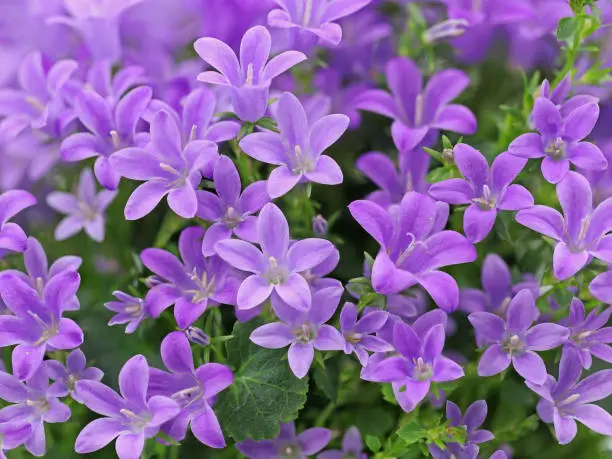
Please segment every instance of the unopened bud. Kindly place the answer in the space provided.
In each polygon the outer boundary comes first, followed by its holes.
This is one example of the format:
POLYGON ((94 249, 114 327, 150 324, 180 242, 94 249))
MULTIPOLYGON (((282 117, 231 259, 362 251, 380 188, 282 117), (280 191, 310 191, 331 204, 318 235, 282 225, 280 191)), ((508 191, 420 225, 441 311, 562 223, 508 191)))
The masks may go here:
POLYGON ((450 164, 454 163, 454 152, 452 148, 444 148, 442 152, 442 157, 446 162, 450 164))
POLYGON ((426 43, 431 43, 442 40, 457 37, 463 34, 469 25, 468 21, 464 19, 449 19, 433 26, 424 32, 423 39, 426 43))
POLYGON ((209 336, 204 333, 201 329, 193 326, 189 326, 185 331, 187 338, 193 343, 204 347, 210 345, 210 340, 209 336))
POLYGON ((314 233, 318 236, 325 236, 327 233, 328 228, 328 224, 326 220, 324 219, 322 215, 316 215, 312 220, 312 228, 314 233))

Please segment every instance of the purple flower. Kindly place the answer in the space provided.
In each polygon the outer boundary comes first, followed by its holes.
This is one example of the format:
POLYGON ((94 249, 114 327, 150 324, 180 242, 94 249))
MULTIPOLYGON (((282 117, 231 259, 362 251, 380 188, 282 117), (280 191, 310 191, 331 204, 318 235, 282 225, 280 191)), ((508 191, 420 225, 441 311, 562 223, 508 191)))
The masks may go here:
POLYGON ((343 177, 341 169, 331 157, 322 153, 340 138, 347 128, 349 121, 348 116, 339 114, 323 116, 310 126, 305 110, 297 98, 289 92, 285 92, 278 101, 277 118, 280 134, 269 132, 260 132, 248 135, 240 142, 240 146, 246 154, 260 161, 278 166, 271 173, 268 179, 268 192, 272 198, 277 198, 285 194, 301 182, 309 181, 329 185, 336 185, 342 183, 343 177))
POLYGON ((311 293, 321 289, 331 287, 342 287, 342 283, 336 279, 325 277, 335 270, 340 260, 340 253, 335 247, 332 251, 325 259, 315 266, 300 273, 306 280, 311 289, 311 293))
POLYGON ((608 343, 612 343, 612 327, 605 327, 612 313, 612 308, 608 308, 600 312, 598 309, 593 309, 586 315, 584 304, 578 298, 574 298, 570 305, 570 310, 569 319, 566 324, 571 332, 565 347, 570 347, 575 349, 582 365, 586 369, 590 369, 592 361, 591 354, 607 362, 612 363, 612 349, 608 343))
POLYGON ((252 332, 250 338, 252 342, 262 347, 276 349, 285 347, 289 345, 288 358, 289 366, 296 377, 303 378, 308 372, 313 360, 315 349, 324 351, 345 349, 345 340, 339 331, 330 325, 325 324, 335 313, 343 291, 344 290, 332 287, 314 293, 310 310, 299 312, 291 308, 275 306, 275 311, 282 322, 276 322, 263 325, 252 332))
POLYGON ((533 9, 527 0, 516 0, 512 2, 507 2, 504 0, 480 0, 476 3, 471 0, 442 0, 448 7, 448 17, 455 18, 467 19, 471 26, 483 24, 497 25, 523 21, 529 19, 534 13, 533 9))
POLYGON ((82 403, 82 401, 75 391, 75 385, 77 381, 86 380, 100 381, 104 374, 101 370, 95 367, 90 367, 86 368, 86 358, 84 354, 80 349, 76 349, 66 356, 66 366, 56 360, 46 360, 45 364, 50 378, 55 381, 49 389, 59 396, 65 396, 70 394, 75 401, 82 403))
POLYGON ((36 204, 37 200, 33 195, 24 190, 10 190, 0 194, 0 259, 7 251, 22 252, 27 248, 27 236, 21 227, 14 223, 8 221, 23 210, 36 204))
POLYGON ((195 42, 194 47, 199 56, 208 64, 218 71, 205 71, 198 75, 198 80, 207 83, 228 87, 231 95, 233 110, 242 121, 255 122, 265 114, 268 102, 271 81, 276 77, 307 58, 303 53, 296 51, 287 51, 275 57, 268 62, 271 46, 271 36, 265 27, 257 26, 246 31, 240 45, 240 62, 232 49, 225 43, 215 38, 210 37, 200 38, 195 42))
POLYGON ((192 433, 202 443, 213 448, 223 448, 226 444, 217 418, 212 408, 217 394, 231 385, 234 379, 231 370, 226 366, 215 363, 207 363, 195 369, 191 349, 187 338, 184 333, 177 331, 169 334, 163 341, 161 345, 161 354, 164 364, 170 373, 155 368, 151 368, 149 384, 149 394, 156 395, 166 395, 179 403, 181 410, 176 417, 162 426, 162 430, 167 433, 177 441, 182 441, 185 437, 189 423, 192 433))
POLYGON ((2 438, 2 443, 0 446, 0 459, 6 459, 5 451, 14 449, 23 444, 32 434, 32 426, 27 423, 4 422, 0 424, 0 438, 2 438))
POLYGON ((267 203, 261 211, 257 223, 258 240, 262 250, 245 241, 229 239, 218 242, 215 246, 216 253, 228 263, 238 269, 252 274, 243 281, 238 290, 237 303, 239 309, 253 309, 263 302, 274 292, 290 306, 301 311, 307 310, 312 302, 310 288, 304 277, 299 274, 320 264, 333 252, 334 247, 331 242, 323 239, 311 238, 298 241, 289 246, 289 225, 281 210, 275 204, 267 203))
POLYGON ((80 285, 80 275, 72 271, 64 271, 51 279, 44 290, 42 297, 22 279, 10 273, 4 273, 0 278, 0 295, 6 306, 14 315, 0 315, 0 340, 3 347, 17 345, 13 350, 12 356, 13 372, 21 380, 29 379, 41 365, 47 348, 66 350, 76 348, 83 343, 83 333, 79 326, 71 319, 61 317, 66 303, 72 301, 80 285))
POLYGON ((399 171, 388 155, 380 152, 369 152, 360 156, 355 165, 360 171, 381 189, 367 195, 367 199, 377 203, 382 207, 387 208, 394 204, 399 204, 406 193, 412 191, 426 193, 429 187, 425 179, 430 163, 430 156, 423 152, 416 150, 412 151, 398 152, 399 171))
POLYGON ((494 314, 486 312, 473 312, 468 318, 475 330, 489 346, 481 356, 478 367, 478 375, 483 376, 491 376, 502 372, 512 363, 515 369, 524 379, 541 385, 546 379, 546 367, 543 360, 535 351, 543 351, 553 349, 563 344, 569 336, 570 332, 566 327, 551 323, 542 323, 532 326, 539 316, 532 293, 526 289, 517 293, 508 306, 505 320, 494 314))
POLYGON ((283 459, 288 457, 298 459, 305 459, 309 456, 316 454, 320 451, 329 443, 332 434, 331 430, 323 428, 314 428, 308 429, 296 436, 294 422, 286 424, 281 424, 280 433, 275 439, 259 441, 247 440, 236 444, 236 448, 249 459, 283 459))
POLYGON ((596 276, 590 284, 589 289, 590 293, 597 299, 603 302, 608 304, 612 304, 612 271, 607 271, 596 276))
POLYGON ((444 70, 432 76, 423 91, 422 84, 422 75, 417 65, 408 58, 400 57, 389 60, 387 66, 386 75, 391 94, 383 90, 370 90, 363 93, 358 99, 358 108, 380 114, 393 119, 392 134, 395 144, 400 151, 411 151, 425 138, 431 129, 442 129, 463 134, 473 134, 476 130, 477 122, 472 112, 466 106, 448 103, 459 95, 469 85, 469 78, 464 72, 454 69, 444 70))
POLYGON ((105 221, 104 212, 117 195, 117 191, 103 190, 96 194, 96 184, 91 169, 85 168, 81 173, 76 193, 72 194, 66 192, 54 191, 47 196, 47 204, 55 210, 67 215, 57 226, 54 235, 56 240, 64 240, 73 236, 82 230, 95 241, 102 242, 105 236, 105 221))
POLYGON ((497 156, 490 169, 486 158, 478 151, 466 144, 458 144, 453 151, 454 160, 465 179, 454 178, 433 184, 429 190, 429 194, 436 199, 454 205, 470 204, 465 211, 463 223, 465 233, 469 240, 474 243, 482 241, 493 228, 499 210, 514 211, 532 207, 534 203, 531 193, 523 186, 516 184, 511 184, 524 167, 527 161, 507 153, 497 156))
POLYGON ((353 426, 346 431, 342 441, 342 450, 329 450, 319 454, 316 459, 367 459, 367 455, 363 451, 363 444, 359 430, 357 427, 353 426))
POLYGON ((268 15, 268 23, 271 27, 289 30, 292 46, 306 53, 311 53, 314 47, 318 44, 334 47, 341 43, 342 35, 342 28, 334 22, 361 10, 373 0, 275 0, 280 9, 273 9, 268 15))
POLYGON ((586 103, 577 107, 564 118, 560 109, 549 99, 541 97, 535 100, 532 118, 533 123, 538 132, 523 134, 513 141, 508 148, 509 153, 524 158, 544 158, 542 162, 542 173, 545 179, 551 183, 558 183, 568 174, 570 163, 587 170, 604 170, 607 166, 607 161, 600 149, 596 145, 582 140, 591 132, 597 121, 599 114, 599 106, 595 103, 586 103))
POLYGON ((129 220, 139 219, 150 213, 164 196, 168 195, 168 205, 178 215, 184 218, 192 218, 196 215, 197 207, 196 190, 201 180, 202 170, 218 158, 217 146, 214 142, 206 140, 196 140, 189 142, 183 149, 181 135, 178 125, 169 113, 163 110, 156 113, 151 122, 151 143, 146 149, 137 147, 127 148, 114 154, 111 159, 111 164, 120 175, 127 178, 145 182, 132 193, 125 207, 125 217, 129 220))
POLYGON ((371 310, 362 314, 362 317, 358 319, 358 312, 355 304, 347 302, 343 307, 340 316, 340 321, 341 331, 345 341, 344 350, 345 354, 355 353, 361 365, 366 367, 369 357, 368 351, 375 352, 389 352, 393 350, 392 346, 382 339, 372 334, 380 330, 387 320, 388 313, 378 310, 371 310))
POLYGON ((150 317, 150 313, 148 304, 145 300, 131 296, 121 291, 114 291, 113 294, 117 300, 105 303, 104 306, 109 310, 117 313, 108 323, 108 325, 127 324, 125 333, 130 334, 134 332, 145 318, 150 317))
POLYGON ((135 459, 141 456, 146 439, 154 437, 158 432, 161 425, 175 417, 180 411, 180 405, 174 400, 166 396, 155 395, 147 399, 147 390, 149 382, 149 368, 146 358, 141 355, 136 355, 126 362, 119 374, 119 384, 121 396, 107 386, 100 382, 88 380, 76 382, 76 390, 78 395, 89 409, 104 416, 91 422, 82 429, 76 440, 75 451, 80 454, 89 453, 101 449, 117 437, 116 449, 119 459, 135 459))
POLYGON ((218 304, 235 304, 236 292, 239 282, 230 266, 217 256, 204 257, 201 250, 201 239, 204 233, 204 229, 197 227, 190 227, 182 231, 179 238, 179 251, 183 262, 169 252, 156 248, 145 249, 141 255, 142 262, 151 271, 161 278, 162 282, 156 285, 148 292, 145 301, 152 316, 157 317, 169 306, 174 305, 174 314, 178 326, 183 329, 195 322, 205 311, 208 307, 218 304))
POLYGON ((75 100, 75 112, 81 122, 89 132, 83 132, 71 135, 62 142, 61 153, 63 161, 76 162, 95 157, 94 170, 98 182, 107 189, 116 190, 121 176, 110 159, 117 151, 134 145, 138 123, 150 102, 153 90, 145 85, 132 90, 115 103, 114 99, 106 99, 92 90, 86 88, 75 100))
POLYGON ((372 362, 361 372, 362 379, 378 382, 392 382, 395 397, 402 409, 407 412, 411 412, 428 394, 432 382, 443 382, 452 381, 463 377, 464 373, 460 365, 442 355, 445 339, 445 331, 446 315, 441 311, 433 311, 423 315, 410 326, 398 320, 395 324, 393 330, 393 345, 399 354, 385 359, 372 362))
POLYGON ((145 72, 145 68, 138 66, 123 66, 114 73, 112 62, 107 60, 93 62, 87 73, 86 86, 91 88, 94 92, 104 98, 108 105, 114 109, 121 98, 129 89, 145 83, 146 79, 144 76, 145 72))
POLYGON ((404 197, 400 205, 387 211, 375 203, 368 201, 355 201, 348 206, 352 215, 358 222, 381 246, 372 269, 372 284, 376 293, 387 294, 399 293, 412 286, 419 284, 429 293, 440 308, 451 311, 457 307, 459 299, 459 290, 456 282, 449 274, 439 271, 440 267, 475 261, 477 257, 475 248, 465 237, 454 231, 441 231, 446 223, 448 215, 448 206, 443 203, 437 203, 430 197, 414 192, 409 192, 404 197))
POLYGON ((466 441, 463 445, 451 442, 446 444, 447 449, 443 450, 434 444, 429 444, 428 448, 434 459, 446 459, 468 457, 476 458, 479 450, 478 444, 492 440, 494 436, 489 430, 478 430, 486 418, 487 414, 487 405, 485 400, 480 400, 471 404, 467 409, 463 416, 460 409, 454 402, 447 401, 446 406, 446 414, 451 426, 456 427, 464 427, 467 435, 466 441))
POLYGON ((561 280, 570 278, 584 267, 589 261, 591 256, 598 258, 606 262, 612 262, 612 236, 606 235, 612 228, 612 199, 608 199, 593 209, 592 192, 588 180, 576 172, 568 172, 567 177, 557 185, 557 195, 563 211, 563 216, 556 210, 546 206, 537 205, 532 208, 520 211, 516 216, 516 221, 525 226, 557 241, 553 257, 553 268, 555 276, 561 280))
POLYGON ((526 382, 528 387, 542 397, 537 406, 538 415, 545 422, 554 424, 555 434, 559 443, 563 445, 572 441, 577 433, 577 420, 593 431, 608 436, 612 435, 612 416, 602 408, 592 403, 605 398, 612 394, 612 370, 603 370, 592 374, 578 382, 582 372, 582 366, 579 358, 573 350, 563 351, 559 368, 559 377, 558 381, 551 375, 540 385, 530 382, 526 382))
POLYGON ((216 222, 207 229, 202 242, 202 251, 206 257, 215 254, 214 246, 219 241, 232 238, 233 233, 241 239, 251 242, 257 242, 257 218, 252 215, 263 207, 270 199, 266 189, 266 181, 260 181, 250 184, 241 194, 241 181, 237 170, 232 160, 225 156, 220 156, 214 167, 213 178, 217 195, 207 191, 197 191, 198 207, 197 216, 205 220, 216 222))
MULTIPOLYGON (((64 423, 70 418, 71 412, 68 406, 58 400, 58 396, 49 385, 49 378, 46 368, 40 367, 24 384, 16 377, 4 372, 0 372, 0 398, 12 404, 0 409, 0 425, 7 423, 14 427, 21 426, 25 424, 29 425, 31 434, 27 438, 24 443, 26 450, 35 456, 44 456, 46 448, 46 443, 44 423, 64 423)), ((0 451, 5 448, 0 447, 0 451)))

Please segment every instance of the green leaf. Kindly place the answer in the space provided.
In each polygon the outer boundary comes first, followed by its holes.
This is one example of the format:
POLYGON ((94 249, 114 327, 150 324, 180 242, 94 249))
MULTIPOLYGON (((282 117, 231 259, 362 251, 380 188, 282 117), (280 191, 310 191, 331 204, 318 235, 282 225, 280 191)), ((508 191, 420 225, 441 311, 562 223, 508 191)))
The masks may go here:
POLYGON ((261 348, 252 343, 249 338, 252 331, 264 322, 260 320, 254 320, 247 323, 236 323, 233 330, 234 339, 225 343, 229 363, 236 368, 234 384, 220 394, 214 407, 224 431, 237 441, 249 439, 260 440, 277 436, 280 430, 280 423, 290 422, 297 418, 299 410, 305 405, 308 388, 308 378, 297 379, 292 373, 285 358, 286 350, 280 349, 276 350, 261 348))
POLYGON ((434 169, 428 173, 427 178, 428 183, 436 183, 453 177, 452 169, 444 167, 440 167, 434 169))
POLYGON ((253 132, 254 128, 254 127, 253 123, 247 122, 241 126, 241 127, 237 136, 237 139, 240 140, 247 135, 253 132))
POLYGON ((235 113, 227 111, 223 111, 225 112, 220 112, 214 115, 215 118, 228 118, 232 119, 239 120, 239 118, 235 113))
POLYGON ((388 384, 382 384, 381 387, 381 392, 384 400, 389 403, 396 405, 398 405, 398 403, 393 392, 393 390, 392 386, 389 382, 388 384))
POLYGON ((382 444, 381 445, 381 441, 378 437, 370 435, 366 435, 365 440, 365 442, 367 446, 373 453, 377 453, 381 448, 382 444))
POLYGON ((278 128, 277 122, 274 119, 266 117, 264 117, 259 119, 255 124, 265 129, 267 129, 277 133, 280 132, 278 128))
POLYGON ((427 431, 423 429, 416 419, 411 419, 409 422, 398 429, 397 434, 407 445, 411 445, 419 442, 424 439, 427 435, 427 431))
POLYGON ((560 20, 558 25, 556 37, 560 41, 570 42, 573 38, 578 30, 580 26, 580 22, 577 18, 573 17, 565 17, 560 20))
POLYGON ((325 366, 324 368, 320 366, 315 367, 313 374, 316 386, 325 394, 325 396, 335 403, 338 397, 339 377, 338 358, 331 358, 325 362, 325 366))
POLYGON ((166 247, 172 236, 185 226, 189 221, 176 215, 174 212, 168 211, 165 216, 163 220, 160 228, 157 234, 154 245, 156 247, 166 247))
POLYGON ((442 154, 436 150, 427 147, 423 147, 423 150, 435 159, 439 161, 440 162, 444 162, 442 156, 442 154))

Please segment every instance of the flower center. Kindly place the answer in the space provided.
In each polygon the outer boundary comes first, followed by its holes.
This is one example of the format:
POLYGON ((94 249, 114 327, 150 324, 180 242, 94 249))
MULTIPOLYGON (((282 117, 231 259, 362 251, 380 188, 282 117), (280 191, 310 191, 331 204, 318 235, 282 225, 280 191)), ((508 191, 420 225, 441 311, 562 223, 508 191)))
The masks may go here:
POLYGON ((45 109, 45 105, 37 98, 33 96, 30 96, 26 97, 26 102, 32 106, 33 108, 42 113, 45 109))
POLYGON ((345 332, 344 335, 346 341, 352 344, 357 344, 360 342, 363 335, 359 333, 355 332, 345 332))
POLYGON ((253 85, 254 77, 254 68, 253 63, 249 63, 247 67, 247 69, 245 83, 246 86, 250 86, 253 85))
POLYGON ((430 364, 424 361, 423 357, 418 357, 417 359, 413 359, 414 366, 413 373, 413 379, 420 381, 427 381, 432 377, 433 373, 432 369, 430 364))
POLYGON ((557 137, 549 144, 545 151, 551 156, 555 159, 562 159, 565 155, 565 143, 562 138, 557 137))
POLYGON ((487 185, 483 185, 482 196, 477 198, 472 199, 472 202, 476 204, 483 210, 490 210, 496 208, 496 200, 492 193, 491 188, 487 185))
POLYGON ((520 353, 525 349, 525 344, 518 335, 514 334, 507 338, 504 344, 504 349, 507 353, 511 355, 520 353))
POLYGON ((135 318, 137 318, 142 314, 143 308, 143 302, 141 299, 140 301, 131 303, 127 306, 125 307, 124 312, 135 318))
POLYGON ((96 210, 86 202, 82 201, 78 201, 77 206, 80 213, 83 219, 91 222, 95 220, 98 214, 96 210))
POLYGON ((201 276, 199 276, 195 267, 192 272, 189 276, 192 281, 197 284, 198 289, 194 289, 186 290, 185 292, 193 295, 191 301, 196 304, 208 299, 214 294, 215 290, 215 276, 212 276, 209 281, 208 277, 208 273, 204 272, 201 276))
POLYGON ((237 227, 239 223, 245 219, 232 207, 228 207, 224 216, 224 221, 228 229, 233 229, 237 227))
POLYGON ((50 410, 50 403, 45 397, 41 396, 33 399, 26 399, 26 405, 35 409, 38 415, 43 415, 50 410))
POLYGON ((306 173, 313 171, 314 167, 311 160, 304 153, 299 145, 294 146, 294 155, 296 162, 296 164, 292 171, 294 175, 306 173))
POLYGON ((182 408, 187 408, 192 405, 203 397, 203 391, 201 385, 197 385, 177 392, 172 395, 171 398, 178 402, 182 408))
POLYGON ((122 146, 122 142, 117 131, 115 130, 111 130, 110 132, 111 142, 115 150, 119 150, 122 146))
POLYGON ((580 398, 580 394, 573 394, 561 401, 556 404, 557 407, 560 408, 564 406, 568 405, 574 402, 580 398))
POLYGON ((287 281, 288 274, 285 268, 278 265, 278 262, 275 257, 269 257, 269 268, 265 274, 265 278, 273 285, 278 285, 282 284, 287 281))
POLYGON ((50 325, 46 322, 39 316, 31 311, 28 311, 29 314, 37 323, 43 330, 41 335, 37 341, 32 345, 37 346, 41 344, 45 343, 54 337, 59 334, 59 328, 52 316, 50 325))
POLYGON ((159 167, 163 170, 177 177, 176 179, 169 184, 169 188, 179 188, 183 186, 187 181, 186 175, 180 172, 170 165, 162 162, 163 163, 159 163, 159 167))
POLYGON ((139 415, 135 413, 128 409, 121 409, 120 412, 124 417, 124 422, 130 427, 133 432, 140 432, 146 427, 150 420, 150 415, 144 416, 139 415))
POLYGON ((587 343, 585 342, 588 337, 593 334, 593 331, 587 330, 586 330, 577 334, 572 337, 572 341, 578 346, 581 347, 585 346, 587 343))
POLYGON ((292 330, 296 341, 300 343, 305 344, 310 342, 316 338, 316 329, 307 322, 292 330))
POLYGON ((78 381, 78 377, 73 374, 69 374, 67 378, 66 383, 68 387, 71 392, 74 391, 76 382, 78 381))
POLYGON ((397 267, 401 266, 405 262, 407 258, 417 246, 422 246, 426 248, 425 242, 416 240, 416 238, 413 233, 409 232, 405 234, 408 236, 409 240, 408 246, 399 254, 396 264, 397 267))

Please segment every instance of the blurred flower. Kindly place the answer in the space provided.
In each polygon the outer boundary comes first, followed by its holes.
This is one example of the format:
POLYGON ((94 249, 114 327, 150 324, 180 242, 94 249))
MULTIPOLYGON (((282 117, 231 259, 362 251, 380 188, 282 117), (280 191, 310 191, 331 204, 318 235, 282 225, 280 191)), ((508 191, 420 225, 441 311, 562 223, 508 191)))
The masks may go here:
POLYGON ((121 291, 114 291, 113 294, 118 301, 113 301, 103 304, 108 309, 117 313, 108 323, 109 326, 119 324, 127 324, 125 332, 129 334, 134 332, 145 318, 150 317, 150 313, 148 305, 143 299, 134 297, 121 291))
POLYGON ((66 359, 66 366, 56 360, 47 360, 45 363, 49 376, 54 382, 50 389, 54 393, 60 396, 67 396, 69 393, 76 402, 83 403, 75 391, 75 385, 78 380, 89 380, 100 381, 104 374, 101 370, 95 367, 86 367, 87 362, 84 354, 79 348, 69 353, 66 359))

